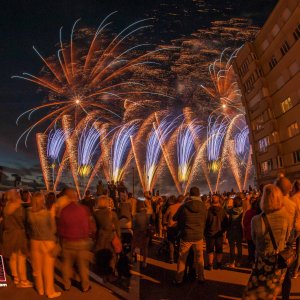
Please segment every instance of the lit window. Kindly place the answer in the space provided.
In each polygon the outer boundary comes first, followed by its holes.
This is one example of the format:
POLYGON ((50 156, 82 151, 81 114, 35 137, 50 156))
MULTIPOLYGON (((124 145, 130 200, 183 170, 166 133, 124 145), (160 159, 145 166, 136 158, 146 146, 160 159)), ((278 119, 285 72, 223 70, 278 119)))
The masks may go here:
POLYGON ((283 113, 287 112, 288 110, 292 108, 292 102, 290 97, 289 97, 286 99, 282 102, 281 101, 281 106, 283 113))
POLYGON ((272 170, 273 168, 272 160, 271 159, 266 161, 262 163, 261 164, 261 172, 263 173, 267 173, 267 172, 272 170))
POLYGON ((298 151, 293 152, 293 160, 295 164, 298 163, 300 163, 300 150, 296 150, 298 151))
POLYGON ((262 125, 264 121, 263 119, 263 115, 261 115, 257 117, 253 122, 253 130, 254 130, 258 131, 262 129, 263 127, 262 125))
POLYGON ((298 134, 299 133, 299 129, 298 124, 299 123, 295 122, 293 123, 289 126, 288 127, 288 136, 291 137, 292 137, 298 134))
POLYGON ((281 51, 282 56, 283 56, 287 53, 290 48, 290 47, 287 41, 285 41, 281 47, 280 49, 281 51))
POLYGON ((272 134, 273 143, 275 143, 279 142, 279 138, 278 133, 277 131, 273 131, 272 134))
POLYGON ((258 141, 259 147, 260 152, 265 152, 267 151, 267 147, 270 145, 269 136, 267 136, 263 138, 258 141))

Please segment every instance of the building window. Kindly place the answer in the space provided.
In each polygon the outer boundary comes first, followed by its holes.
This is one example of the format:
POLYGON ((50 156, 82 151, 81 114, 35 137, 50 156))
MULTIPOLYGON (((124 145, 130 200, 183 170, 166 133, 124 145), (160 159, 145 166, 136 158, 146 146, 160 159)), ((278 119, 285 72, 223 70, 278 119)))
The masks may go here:
POLYGON ((295 136, 295 135, 299 134, 299 129, 298 124, 299 123, 295 122, 293 123, 289 126, 288 127, 288 136, 291 137, 295 136))
POLYGON ((277 162, 277 166, 278 168, 282 168, 283 166, 283 161, 281 156, 277 156, 277 160, 276 158, 277 162))
POLYGON ((278 131, 273 131, 272 133, 272 137, 273 143, 278 143, 279 141, 278 131))
POLYGON ((273 167, 272 159, 265 161, 262 163, 261 164, 261 172, 265 174, 266 173, 269 171, 270 171, 274 168, 273 167))
POLYGON ((263 116, 262 114, 260 115, 255 119, 254 119, 252 124, 253 126, 253 130, 258 131, 262 129, 263 128, 262 123, 263 125, 263 116))
POLYGON ((260 152, 266 152, 267 150, 267 148, 270 144, 269 136, 267 136, 263 138, 258 141, 259 147, 260 152))
POLYGON ((294 164, 299 163, 300 163, 300 150, 296 150, 298 151, 293 152, 293 158, 294 164))
POLYGON ((296 41, 297 40, 300 38, 300 24, 298 24, 298 25, 293 33, 293 35, 296 41))
POLYGON ((286 99, 282 102, 281 101, 281 106, 283 113, 287 112, 288 110, 292 108, 292 102, 290 97, 289 97, 286 99))
POLYGON ((289 51, 290 47, 287 41, 285 41, 281 47, 280 50, 283 57, 288 51, 289 51))
POLYGON ((271 61, 270 59, 269 65, 271 70, 275 67, 277 63, 277 58, 276 60, 275 56, 272 56, 271 61))

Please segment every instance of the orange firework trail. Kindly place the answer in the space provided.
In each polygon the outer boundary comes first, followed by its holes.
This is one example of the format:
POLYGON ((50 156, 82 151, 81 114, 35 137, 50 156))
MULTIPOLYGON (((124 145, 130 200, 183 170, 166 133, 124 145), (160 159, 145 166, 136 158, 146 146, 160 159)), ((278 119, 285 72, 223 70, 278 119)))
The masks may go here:
POLYGON ((152 26, 142 24, 150 19, 140 20, 131 24, 109 40, 107 39, 108 33, 107 28, 110 23, 108 19, 116 12, 113 12, 104 19, 92 37, 90 43, 87 47, 81 46, 89 37, 84 30, 79 30, 76 37, 75 30, 79 20, 75 22, 72 28, 69 44, 64 43, 62 37, 62 27, 60 31, 60 47, 57 53, 57 57, 44 58, 40 52, 33 46, 34 50, 43 62, 45 66, 41 74, 37 76, 25 72, 20 76, 11 76, 29 81, 41 87, 48 92, 48 102, 28 110, 21 114, 17 120, 17 125, 21 117, 28 115, 29 120, 33 113, 42 109, 48 113, 32 125, 21 134, 16 144, 16 150, 20 141, 24 138, 26 147, 29 135, 37 126, 47 121, 49 122, 46 132, 67 114, 74 116, 75 125, 92 112, 97 111, 97 118, 103 122, 114 124, 121 122, 124 112, 125 101, 132 112, 140 106, 149 105, 149 100, 158 101, 167 96, 147 89, 147 82, 130 79, 137 68, 153 66, 158 66, 152 58, 161 51, 173 49, 176 47, 161 48, 143 53, 142 49, 150 44, 137 44, 127 47, 135 33, 152 26), (79 35, 86 37, 83 42, 79 35), (50 113, 47 109, 53 109, 50 113))

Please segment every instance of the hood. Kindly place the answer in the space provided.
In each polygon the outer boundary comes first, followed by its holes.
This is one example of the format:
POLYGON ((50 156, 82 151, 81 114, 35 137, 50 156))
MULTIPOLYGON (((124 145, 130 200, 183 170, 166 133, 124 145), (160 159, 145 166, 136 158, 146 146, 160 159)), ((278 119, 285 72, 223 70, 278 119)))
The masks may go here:
POLYGON ((185 203, 185 207, 190 211, 193 213, 197 213, 201 211, 203 206, 203 204, 200 197, 190 197, 190 199, 185 203))
POLYGON ((20 203, 7 203, 7 204, 4 209, 4 214, 9 215, 13 214, 20 206, 20 203))

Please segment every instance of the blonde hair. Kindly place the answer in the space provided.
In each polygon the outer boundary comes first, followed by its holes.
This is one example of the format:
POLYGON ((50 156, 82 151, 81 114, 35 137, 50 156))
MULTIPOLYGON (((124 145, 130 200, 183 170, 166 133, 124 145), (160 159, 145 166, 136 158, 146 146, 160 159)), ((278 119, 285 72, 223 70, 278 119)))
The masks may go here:
POLYGON ((7 191, 6 191, 4 195, 4 197, 6 204, 11 203, 20 203, 21 205, 21 197, 19 193, 16 189, 11 189, 7 191))
POLYGON ((38 192, 35 192, 32 197, 31 202, 32 211, 35 212, 37 212, 45 208, 45 197, 42 193, 38 192))
POLYGON ((109 198, 107 196, 104 195, 100 196, 97 200, 97 204, 98 208, 110 207, 109 206, 109 198))
POLYGON ((260 206, 263 212, 267 214, 281 209, 283 205, 282 198, 283 200, 283 195, 280 189, 276 186, 272 184, 269 184, 265 186, 263 190, 263 194, 261 199, 260 206))

